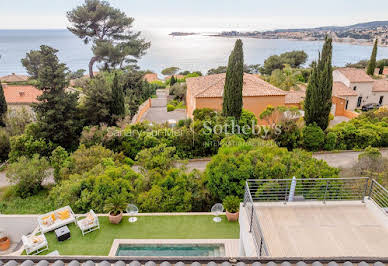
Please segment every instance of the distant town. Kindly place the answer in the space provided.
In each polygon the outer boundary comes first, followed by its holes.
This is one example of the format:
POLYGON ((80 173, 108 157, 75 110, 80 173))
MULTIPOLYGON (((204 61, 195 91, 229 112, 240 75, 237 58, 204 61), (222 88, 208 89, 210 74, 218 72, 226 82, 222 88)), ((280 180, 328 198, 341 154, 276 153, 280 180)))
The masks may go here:
MULTIPOLYGON (((263 39, 287 39, 309 41, 317 41, 324 40, 325 36, 328 35, 332 38, 334 42, 341 42, 359 45, 373 45, 373 41, 377 38, 380 46, 388 46, 388 21, 376 21, 374 22, 362 23, 349 26, 337 27, 339 26, 332 26, 315 28, 293 29, 281 29, 270 31, 250 31, 246 32, 238 31, 226 31, 210 36, 221 37, 245 37, 263 39)), ((180 32, 179 36, 190 35, 190 33, 184 34, 180 32)), ((179 35, 177 34, 171 33, 171 35, 179 35)))

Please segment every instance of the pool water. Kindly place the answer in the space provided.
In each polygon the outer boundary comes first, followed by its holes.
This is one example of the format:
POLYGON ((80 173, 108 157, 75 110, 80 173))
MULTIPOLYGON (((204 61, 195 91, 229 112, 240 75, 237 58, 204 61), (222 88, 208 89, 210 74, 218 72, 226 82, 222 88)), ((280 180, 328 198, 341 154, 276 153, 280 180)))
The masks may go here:
POLYGON ((120 244, 115 256, 212 256, 210 257, 219 256, 225 256, 225 249, 223 245, 212 245, 190 244, 168 244, 148 245, 120 244))

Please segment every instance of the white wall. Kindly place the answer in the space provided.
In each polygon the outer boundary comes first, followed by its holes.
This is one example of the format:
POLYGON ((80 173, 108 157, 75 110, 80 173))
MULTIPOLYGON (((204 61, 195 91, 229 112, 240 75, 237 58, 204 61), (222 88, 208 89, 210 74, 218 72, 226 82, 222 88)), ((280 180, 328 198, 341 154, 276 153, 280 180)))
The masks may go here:
POLYGON ((333 81, 336 82, 341 82, 345 84, 346 86, 350 87, 350 83, 348 79, 339 71, 338 70, 334 70, 333 73, 333 81))

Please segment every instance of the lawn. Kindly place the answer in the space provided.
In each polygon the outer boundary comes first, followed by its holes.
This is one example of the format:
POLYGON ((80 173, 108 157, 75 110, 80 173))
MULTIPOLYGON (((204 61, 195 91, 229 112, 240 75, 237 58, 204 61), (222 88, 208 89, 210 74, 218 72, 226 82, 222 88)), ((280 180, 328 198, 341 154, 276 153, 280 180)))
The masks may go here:
POLYGON ((49 250, 40 254, 44 255, 57 249, 61 255, 92 255, 107 256, 111 248, 114 239, 239 239, 239 223, 229 223, 224 216, 221 223, 216 223, 212 222, 213 216, 203 215, 182 215, 180 216, 139 216, 137 223, 129 223, 127 217, 124 217, 120 225, 115 225, 110 224, 107 217, 99 217, 101 228, 82 237, 81 231, 73 224, 69 225, 71 233, 71 238, 63 242, 58 242, 53 231, 45 235, 49 243, 49 250))

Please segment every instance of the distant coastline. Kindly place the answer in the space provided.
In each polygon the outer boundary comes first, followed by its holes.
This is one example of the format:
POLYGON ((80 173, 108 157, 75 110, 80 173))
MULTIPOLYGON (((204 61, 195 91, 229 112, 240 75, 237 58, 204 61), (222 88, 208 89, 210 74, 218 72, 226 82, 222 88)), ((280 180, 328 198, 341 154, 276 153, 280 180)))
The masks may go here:
POLYGON ((186 32, 173 32, 168 35, 175 36, 185 36, 196 35, 200 33, 186 32))

